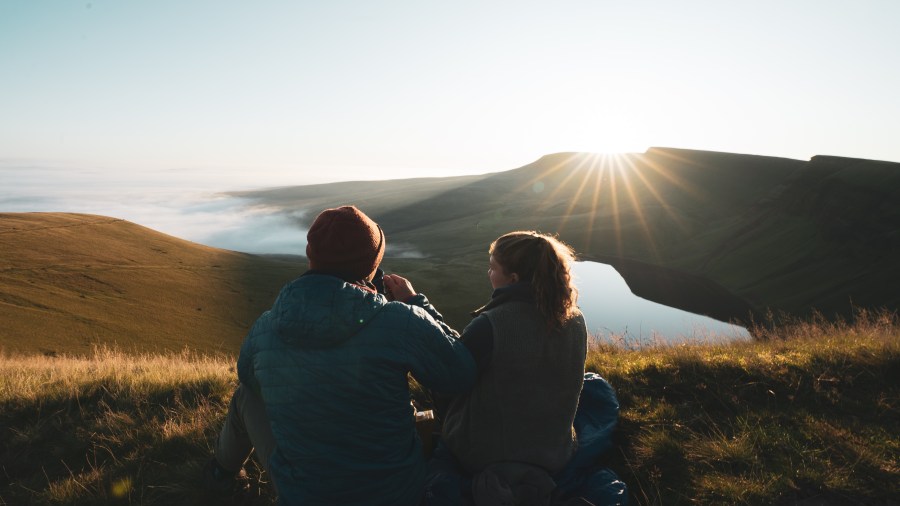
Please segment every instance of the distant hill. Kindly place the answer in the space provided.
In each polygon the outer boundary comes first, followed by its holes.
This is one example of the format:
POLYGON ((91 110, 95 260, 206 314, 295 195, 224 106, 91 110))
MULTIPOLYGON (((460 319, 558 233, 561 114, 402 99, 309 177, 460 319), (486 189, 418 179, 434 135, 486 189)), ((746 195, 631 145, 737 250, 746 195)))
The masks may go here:
POLYGON ((900 163, 822 156, 807 161, 760 156, 651 147, 646 153, 611 156, 576 153, 556 153, 514 170, 477 176, 326 184, 238 193, 288 211, 307 210, 307 221, 321 208, 347 203, 358 205, 383 225, 390 244, 401 243, 425 254, 428 260, 393 260, 393 265, 416 272, 438 299, 448 285, 455 298, 442 300, 453 321, 464 321, 464 307, 474 308, 490 291, 476 281, 484 277, 487 244, 500 234, 518 228, 557 233, 587 258, 616 266, 637 296, 722 319, 746 320, 769 309, 804 315, 815 308, 828 316, 849 314, 851 306, 899 308, 900 260, 900 163))
POLYGON ((0 214, 0 350, 7 352, 40 352, 50 355, 61 353, 91 353, 94 344, 116 344, 125 351, 180 350, 188 346, 195 349, 235 353, 253 320, 271 304, 282 285, 305 269, 302 264, 216 249, 178 239, 122 220, 100 216, 52 213, 0 214))
MULTIPOLYGON (((514 170, 474 176, 338 183, 244 192, 237 194, 281 209, 304 228, 320 209, 350 202, 360 206, 384 227, 389 243, 384 268, 408 276, 458 330, 470 321, 469 313, 491 295, 486 273, 488 244, 500 234, 520 228, 555 233, 574 246, 583 258, 613 264, 639 297, 724 320, 761 316, 769 308, 801 316, 814 308, 829 316, 850 313, 851 306, 899 309, 900 296, 900 163, 818 156, 808 161, 734 154, 655 148, 644 153, 610 157, 579 153, 556 153, 514 170)), ((258 256, 216 249, 185 241, 116 218, 58 213, 0 213, 0 350, 7 352, 86 353, 95 344, 117 344, 125 350, 148 351, 194 349, 235 353, 253 320, 270 306, 282 285, 306 269, 304 258, 258 256)))

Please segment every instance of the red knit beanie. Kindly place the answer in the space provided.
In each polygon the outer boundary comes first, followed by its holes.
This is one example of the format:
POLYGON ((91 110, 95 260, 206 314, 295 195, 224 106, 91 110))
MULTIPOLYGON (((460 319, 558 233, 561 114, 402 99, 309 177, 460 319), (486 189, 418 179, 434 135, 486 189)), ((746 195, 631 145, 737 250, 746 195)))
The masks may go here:
POLYGON ((328 271, 348 276, 355 280, 369 279, 380 264, 385 250, 385 239, 382 230, 375 222, 354 206, 343 206, 322 211, 316 218, 308 231, 306 253, 311 269, 328 271))

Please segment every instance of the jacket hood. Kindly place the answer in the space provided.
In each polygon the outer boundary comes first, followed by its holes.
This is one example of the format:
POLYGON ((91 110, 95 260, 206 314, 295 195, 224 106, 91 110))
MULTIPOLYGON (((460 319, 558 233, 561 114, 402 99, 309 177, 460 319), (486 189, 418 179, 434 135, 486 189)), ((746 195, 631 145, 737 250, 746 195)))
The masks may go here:
POLYGON ((334 276, 317 274, 305 274, 284 287, 276 300, 270 313, 274 327, 284 341, 306 348, 327 348, 337 346, 355 335, 368 324, 388 302, 384 296, 346 282, 334 276))

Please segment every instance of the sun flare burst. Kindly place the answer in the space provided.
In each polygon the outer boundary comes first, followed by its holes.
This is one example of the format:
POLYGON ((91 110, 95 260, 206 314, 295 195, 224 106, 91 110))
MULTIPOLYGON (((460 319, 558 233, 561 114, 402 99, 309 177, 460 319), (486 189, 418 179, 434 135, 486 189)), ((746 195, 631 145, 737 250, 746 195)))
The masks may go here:
POLYGON ((561 155, 524 182, 519 190, 544 195, 536 209, 543 216, 557 216, 556 230, 576 239, 583 249, 611 252, 621 258, 638 255, 660 260, 659 243, 670 230, 686 233, 689 227, 672 202, 673 196, 686 195, 690 198, 699 198, 701 193, 665 167, 659 156, 673 157, 668 152, 618 154, 576 153, 561 155), (563 208, 554 210, 562 195, 572 195, 563 208), (638 244, 640 250, 625 250, 625 244, 638 244), (595 243, 596 240, 614 244, 595 243))

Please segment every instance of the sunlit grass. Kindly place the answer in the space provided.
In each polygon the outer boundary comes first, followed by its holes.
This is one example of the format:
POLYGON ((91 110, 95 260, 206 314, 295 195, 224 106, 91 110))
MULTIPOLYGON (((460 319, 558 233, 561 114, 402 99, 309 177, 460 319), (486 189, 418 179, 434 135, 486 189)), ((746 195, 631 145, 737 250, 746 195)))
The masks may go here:
MULTIPOLYGON (((616 390, 622 409, 614 447, 602 460, 627 483, 634 504, 787 504, 806 498, 857 503, 888 503, 899 499, 895 485, 900 477, 900 441, 895 430, 900 417, 900 327, 894 312, 860 312, 854 322, 792 321, 755 330, 763 340, 666 344, 661 342, 632 347, 597 340, 591 347, 586 368, 607 377, 616 390)), ((97 349, 92 357, 5 356, 0 358, 0 504, 200 504, 206 501, 198 487, 200 471, 209 456, 236 381, 233 357, 191 353, 131 355, 108 349, 97 349)), ((248 470, 255 486, 247 504, 271 505, 273 501, 264 475, 253 465, 248 470)))
POLYGON ((595 343, 587 367, 606 376, 617 390, 622 405, 618 453, 609 458, 640 504, 771 504, 812 496, 863 503, 898 499, 894 485, 900 477, 900 441, 894 428, 900 419, 900 391, 897 374, 900 363, 900 332, 896 312, 860 312, 853 322, 827 322, 821 319, 784 321, 778 326, 752 329, 762 340, 707 343, 654 344, 640 347, 595 343))
POLYGON ((203 355, 187 350, 179 354, 129 354, 107 347, 97 347, 91 357, 65 356, 17 355, 0 358, 0 401, 68 398, 74 393, 83 391, 85 386, 96 385, 118 395, 129 396, 139 396, 169 388, 174 384, 189 385, 207 384, 233 379, 234 359, 225 355, 215 356, 203 355))
POLYGON ((3 441, 0 466, 7 479, 0 487, 0 504, 107 504, 113 502, 147 504, 199 504, 204 499, 197 485, 201 468, 211 451, 211 443, 221 425, 228 399, 236 384, 233 356, 209 356, 186 351, 176 354, 128 354, 108 348, 97 348, 92 356, 5 356, 0 359, 0 432, 3 441))

